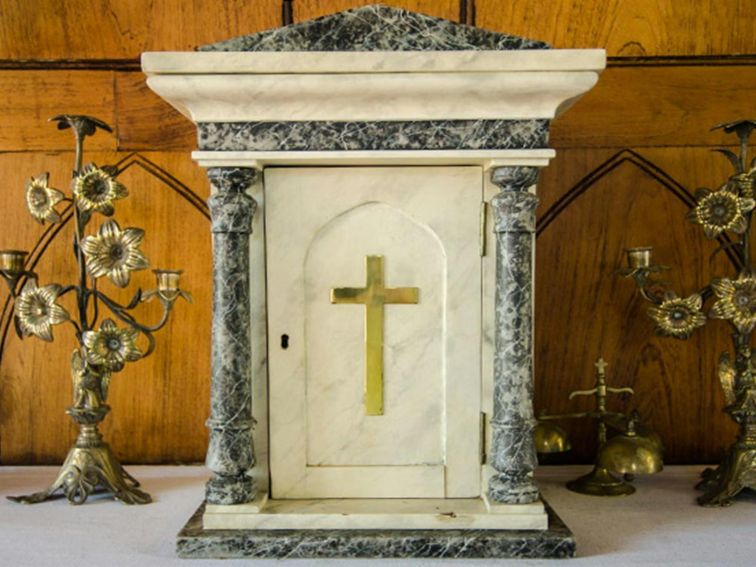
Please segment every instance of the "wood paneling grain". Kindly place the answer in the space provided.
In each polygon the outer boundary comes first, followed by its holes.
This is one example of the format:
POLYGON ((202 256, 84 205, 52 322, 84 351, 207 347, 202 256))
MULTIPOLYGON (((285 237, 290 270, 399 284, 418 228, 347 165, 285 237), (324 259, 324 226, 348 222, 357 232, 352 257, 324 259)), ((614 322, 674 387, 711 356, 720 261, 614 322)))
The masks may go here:
POLYGON ((750 116, 754 113, 753 94, 756 90, 756 66, 686 67, 632 67, 608 69, 600 76, 598 84, 552 125, 551 142, 557 148, 582 147, 705 146, 731 143, 731 137, 719 130, 710 133, 710 128, 716 124, 750 116))
MULTIPOLYGON (((705 238, 700 228, 683 219, 690 207, 664 185, 656 166, 687 188, 716 187, 732 173, 726 159, 699 148, 642 148, 638 159, 623 151, 618 164, 576 198, 538 237, 536 296, 536 369, 537 409, 560 414, 589 409, 592 400, 584 399, 568 402, 569 391, 591 388, 595 375, 594 361, 601 355, 609 362, 608 381, 611 386, 632 386, 636 395, 624 403, 615 397, 609 401, 609 409, 638 409, 665 441, 667 463, 715 462, 734 438, 734 423, 721 411, 725 402, 714 370, 720 352, 729 348, 729 332, 726 322, 711 320, 688 341, 654 336, 652 321, 646 315, 647 304, 640 298, 632 281, 624 280, 612 272, 624 264, 623 249, 631 246, 654 245, 656 261, 673 267, 665 276, 680 295, 686 296, 702 288, 711 277, 732 274, 732 267, 723 253, 710 262, 710 256, 718 244, 705 238)), ((563 180, 578 178, 612 158, 617 152, 603 149, 578 149, 561 151, 552 165, 544 171, 539 187, 545 206, 538 212, 543 218, 551 204, 571 189, 563 180)), ((595 444, 595 427, 585 420, 563 422, 572 436, 574 450, 567 460, 590 462, 595 444)))
POLYGON ((281 22, 280 0, 226 0, 222 2, 197 0, 4 0, 0 4, 0 59, 137 59, 143 51, 166 50, 191 50, 201 45, 278 26, 281 22))
MULTIPOLYGON (((721 411, 724 403, 713 369, 718 354, 729 345, 726 324, 712 320, 688 342, 653 337, 651 322, 633 284, 612 275, 626 245, 653 244, 659 261, 675 267, 668 277, 681 293, 690 293, 729 269, 723 256, 708 264, 713 244, 683 218, 688 206, 665 187, 655 167, 691 190, 701 185, 715 186, 729 174, 727 162, 706 149, 733 141, 721 133, 708 130, 715 123, 752 115, 756 78, 753 64, 711 67, 703 57, 756 53, 753 0, 512 0, 476 0, 478 26, 549 41, 556 47, 605 47, 610 56, 680 58, 680 65, 611 68, 602 75, 597 86, 552 126, 551 143, 561 151, 540 179, 541 217, 549 221, 539 236, 537 299, 537 408, 559 413, 588 407, 588 400, 567 403, 569 391, 591 386, 597 356, 608 359, 610 384, 634 386, 637 395, 628 402, 610 401, 610 407, 640 409, 665 439, 668 463, 715 461, 732 440, 733 424, 721 411), (552 206, 592 171, 612 158, 607 170, 556 216, 552 206), (637 151, 614 157, 624 147, 637 151)), ((97 163, 125 158, 128 150, 137 150, 204 199, 209 189, 204 173, 188 155, 196 143, 193 125, 147 89, 141 72, 122 70, 146 50, 192 50, 195 46, 280 25, 280 0, 160 0, 3 0, 0 4, 0 60, 14 60, 14 65, 51 66, 46 60, 80 60, 99 71, 0 71, 0 173, 4 194, 0 248, 33 246, 44 229, 29 219, 23 204, 23 183, 32 174, 50 170, 52 183, 67 189, 72 160, 71 135, 44 123, 54 113, 87 113, 103 119, 116 128, 116 138, 101 133, 87 142, 97 163)), ((157 353, 115 377, 110 401, 113 409, 103 428, 117 455, 127 462, 195 462, 205 458, 209 383, 210 237, 205 216, 151 172, 149 163, 136 161, 123 177, 133 196, 118 207, 118 220, 148 229, 144 248, 154 265, 184 267, 186 287, 195 295, 193 305, 178 304, 173 321, 157 336, 157 353)), ((72 336, 58 326, 54 345, 8 337, 0 364, 0 464, 60 463, 76 432, 63 412, 71 397, 68 367, 72 336)), ((43 281, 71 278, 70 235, 65 229, 50 245, 38 268, 43 281)), ((296 22, 366 3, 371 0, 293 1, 296 22)), ((394 0, 388 4, 454 20, 460 16, 458 0, 394 0)), ((590 460, 593 441, 588 423, 567 423, 576 449, 564 458, 569 462, 590 460)), ((137 274, 136 283, 151 287, 150 272, 137 274)), ((8 295, 0 288, 0 306, 8 295)))
MULTIPOLYGON (((27 150, 46 150, 71 149, 70 131, 59 131, 45 122, 48 118, 60 114, 88 114, 96 116, 114 127, 115 120, 113 85, 114 77, 112 71, 0 71, 0 151, 27 150)), ((116 139, 108 136, 95 136, 90 147, 98 149, 116 149, 116 139)))
MULTIPOLYGON (((330 0, 326 2, 319 0, 293 0, 294 21, 298 22, 360 6, 378 3, 374 0, 330 0)), ((379 3, 386 5, 418 12, 429 15, 456 21, 460 18, 460 5, 458 0, 386 0, 379 3)))
POLYGON ((476 0, 476 26, 546 41, 557 48, 605 48, 609 56, 680 56, 750 54, 756 53, 756 2, 748 0, 526 0, 476 0))
MULTIPOLYGON (((132 164, 120 177, 130 190, 130 197, 118 203, 115 219, 123 226, 141 226, 148 234, 142 247, 153 267, 184 268, 183 286, 194 295, 194 304, 178 302, 168 326, 156 334, 157 348, 153 356, 132 364, 114 377, 108 402, 113 408, 102 429, 117 455, 126 462, 195 462, 203 458, 207 437, 204 425, 209 405, 209 355, 211 271, 209 220, 192 204, 150 172, 153 167, 149 162, 131 159, 124 164, 132 164)), ((22 341, 9 332, 0 367, 0 463, 60 463, 76 433, 64 411, 72 399, 68 360, 76 342, 70 329, 63 325, 54 328, 55 342, 49 345, 33 337, 22 341)), ((32 248, 44 229, 30 219, 23 202, 23 184, 29 175, 48 170, 53 185, 67 190, 73 156, 72 152, 50 154, 30 153, 0 155, 0 173, 6 186, 0 248, 32 248)), ((66 225, 37 264, 41 282, 71 283, 75 270, 70 248, 71 227, 66 225)), ((203 171, 193 163, 187 153, 148 154, 144 156, 179 179, 200 198, 206 198, 209 188, 203 171)), ((154 288, 154 275, 148 270, 135 273, 130 291, 154 288)), ((84 157, 101 164, 123 159, 127 155, 95 152, 84 157)), ((153 321, 160 315, 157 301, 139 307, 146 320, 153 321)), ((120 301, 128 301, 129 293, 104 283, 102 289, 120 301)), ((95 218, 89 230, 94 231, 103 218, 95 218)), ((6 301, 7 291, 0 292, 0 305, 6 301)))
POLYGON ((197 144, 196 128, 194 124, 147 87, 145 75, 140 72, 117 72, 115 80, 115 97, 118 110, 116 117, 119 150, 142 151, 146 150, 155 151, 178 150, 191 151, 195 149, 197 144))

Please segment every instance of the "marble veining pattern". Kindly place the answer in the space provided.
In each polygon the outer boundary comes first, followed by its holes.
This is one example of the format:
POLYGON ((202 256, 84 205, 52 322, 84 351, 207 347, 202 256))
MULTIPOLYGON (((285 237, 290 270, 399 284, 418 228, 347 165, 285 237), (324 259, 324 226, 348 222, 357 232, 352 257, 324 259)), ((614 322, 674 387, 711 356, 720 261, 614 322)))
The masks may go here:
POLYGON ((549 508, 549 530, 237 530, 203 530, 202 525, 203 505, 177 536, 177 554, 184 558, 396 558, 424 557, 443 558, 567 558, 575 555, 575 541, 572 534, 557 515, 549 508))
POLYGON ((250 369, 251 364, 250 327, 249 238, 257 202, 244 192, 255 180, 257 171, 247 168, 210 168, 207 173, 215 192, 209 199, 213 237, 213 301, 211 363, 211 412, 207 424, 211 435, 205 464, 214 474, 206 486, 207 502, 214 504, 239 504, 255 498, 255 485, 248 473, 255 463, 252 435, 253 426, 250 369))
POLYGON ((482 169, 463 167, 361 167, 271 168, 265 170, 270 336, 290 335, 289 349, 270 348, 270 408, 273 484, 274 498, 442 496, 445 488, 456 498, 480 495, 479 445, 480 393, 470 369, 479 368, 480 299, 472 290, 480 290, 479 222, 482 169), (418 305, 387 305, 384 310, 384 370, 386 414, 377 419, 365 416, 362 400, 364 385, 364 306, 331 305, 328 291, 335 286, 362 286, 365 281, 365 255, 384 255, 386 285, 390 287, 418 286, 421 300, 418 305), (293 203, 308 214, 292 213, 293 203), (456 344, 445 353, 450 336, 456 344))
POLYGON ((533 414, 533 393, 532 326, 533 236, 535 229, 535 212, 538 202, 537 197, 526 190, 536 182, 538 172, 537 168, 512 167, 495 169, 491 180, 503 190, 492 199, 497 244, 496 250, 495 337, 492 433, 492 445, 489 457, 491 465, 497 472, 489 479, 488 494, 492 501, 512 504, 533 502, 538 498, 539 492, 533 480, 533 472, 537 463, 532 435, 535 422, 533 414))
POLYGON ((543 148, 548 146, 548 120, 441 120, 436 121, 396 121, 350 122, 321 121, 305 122, 263 122, 199 123, 198 128, 198 145, 200 150, 221 151, 308 151, 387 150, 522 149, 543 148))
MULTIPOLYGON (((198 124, 199 149, 218 153, 219 163, 235 158, 232 152, 259 152, 257 163, 265 163, 266 153, 301 161, 307 151, 328 161, 342 153, 437 150, 453 160, 472 151, 547 148, 549 120, 592 85, 601 66, 597 53, 550 53, 547 43, 479 29, 378 4, 200 47, 199 51, 215 52, 170 64, 150 73, 150 85, 198 124), (337 63, 342 55, 352 61, 346 70, 337 63)), ((217 508, 253 501, 257 490, 253 478, 268 477, 268 457, 272 464, 287 444, 274 439, 274 420, 292 418, 279 412, 253 413, 271 427, 271 453, 264 447, 256 462, 252 409, 277 395, 302 396, 292 391, 266 392, 258 375, 265 367, 265 334, 257 332, 250 340, 251 317, 265 319, 266 275, 271 265, 260 237, 249 239, 257 202, 245 192, 258 174, 247 167, 209 168, 214 262, 211 419, 207 464, 215 476, 207 483, 207 503, 217 508), (250 283, 264 289, 250 300, 250 283)), ((535 183, 537 169, 524 167, 498 167, 490 180, 504 191, 492 200, 497 240, 495 296, 484 283, 485 298, 492 300, 485 325, 491 328, 494 343, 485 363, 486 403, 491 402, 492 442, 488 459, 495 472, 481 488, 480 446, 480 391, 466 391, 449 383, 445 396, 463 401, 474 399, 477 404, 459 403, 472 413, 447 412, 460 423, 470 421, 471 427, 450 428, 447 422, 447 470, 474 462, 474 498, 485 490, 491 502, 511 504, 533 503, 539 497, 533 478, 532 278, 535 198, 527 189, 535 183)), ((576 551, 571 533, 549 509, 549 530, 502 530, 498 523, 491 529, 203 529, 201 507, 177 538, 178 555, 193 558, 219 557, 299 558, 382 557, 482 558, 572 557, 576 551)), ((446 498, 468 491, 466 477, 447 475, 446 498)), ((304 219, 315 214, 298 202, 287 205, 304 219)), ((254 222, 262 228, 268 199, 259 198, 260 209, 254 222)), ((504 155, 500 163, 535 163, 525 158, 539 152, 523 152, 522 162, 504 155)), ((480 335, 475 340, 455 334, 480 355, 480 335)), ((466 377, 466 369, 482 364, 459 365, 448 376, 466 377)), ((382 479, 389 496, 403 483, 382 479)), ((355 475, 354 486, 361 488, 372 483, 362 475, 355 475)), ((323 451, 327 458, 317 460, 330 464, 330 444, 323 451)), ((273 491, 281 478, 271 469, 273 491)), ((479 267, 478 240, 471 244, 479 267)), ((480 321, 460 327, 481 330, 480 321)), ((290 435, 292 445, 307 435, 290 435)), ((293 454, 305 464, 304 449, 293 454)), ((282 336, 287 329, 272 330, 271 336, 282 336)))
POLYGON ((498 33, 404 10, 376 4, 345 11, 285 27, 247 35, 199 47, 198 51, 432 51, 549 49, 548 43, 506 34, 498 33))

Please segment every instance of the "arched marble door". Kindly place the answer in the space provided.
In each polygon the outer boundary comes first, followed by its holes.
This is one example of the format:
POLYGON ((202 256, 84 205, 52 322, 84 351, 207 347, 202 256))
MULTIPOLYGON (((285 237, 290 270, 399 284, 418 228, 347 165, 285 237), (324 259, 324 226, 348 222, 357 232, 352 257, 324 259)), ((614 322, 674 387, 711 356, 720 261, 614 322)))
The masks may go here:
POLYGON ((480 495, 480 402, 481 264, 479 242, 482 171, 479 167, 403 167, 383 168, 341 167, 337 168, 272 168, 265 171, 265 209, 268 292, 271 491, 274 498, 323 498, 476 497, 480 495))

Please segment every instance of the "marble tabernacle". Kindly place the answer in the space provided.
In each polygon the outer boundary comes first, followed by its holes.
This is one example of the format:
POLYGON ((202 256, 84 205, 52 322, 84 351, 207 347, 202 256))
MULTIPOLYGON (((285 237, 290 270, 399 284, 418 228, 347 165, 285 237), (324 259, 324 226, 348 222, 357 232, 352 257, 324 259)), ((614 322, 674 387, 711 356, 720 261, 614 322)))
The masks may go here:
POLYGON ((606 63, 604 50, 554 50, 545 44, 375 4, 202 47, 195 52, 144 53, 141 61, 149 86, 197 125, 199 149, 192 156, 207 172, 212 189, 213 287, 211 406, 206 500, 178 537, 178 554, 183 557, 567 557, 576 552, 572 534, 542 500, 532 475, 537 462, 533 442, 533 265, 537 174, 556 153, 548 147, 549 122, 592 87, 606 63))

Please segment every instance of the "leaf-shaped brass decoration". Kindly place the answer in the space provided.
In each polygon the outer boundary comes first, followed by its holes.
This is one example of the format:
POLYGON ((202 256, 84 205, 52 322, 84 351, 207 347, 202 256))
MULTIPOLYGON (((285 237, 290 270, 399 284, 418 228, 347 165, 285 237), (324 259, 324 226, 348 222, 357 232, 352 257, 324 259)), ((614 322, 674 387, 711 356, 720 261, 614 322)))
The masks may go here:
POLYGON ((736 399, 735 390, 735 385, 736 371, 730 359, 730 355, 727 351, 720 355, 718 366, 718 376, 724 392, 726 402, 729 406, 734 403, 736 399))
POLYGON ((742 169, 739 157, 735 153, 730 150, 723 148, 718 148, 711 151, 720 153, 724 155, 730 162, 733 166, 736 172, 741 172, 742 169))

